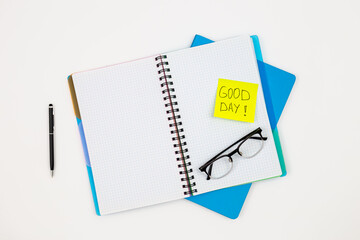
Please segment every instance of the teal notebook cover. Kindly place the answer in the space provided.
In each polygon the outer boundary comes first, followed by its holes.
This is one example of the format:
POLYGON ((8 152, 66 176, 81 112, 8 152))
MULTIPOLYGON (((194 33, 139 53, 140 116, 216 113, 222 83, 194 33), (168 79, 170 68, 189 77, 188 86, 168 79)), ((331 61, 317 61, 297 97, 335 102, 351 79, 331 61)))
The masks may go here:
MULTIPOLYGON (((295 82, 295 76, 287 72, 272 66, 263 62, 259 40, 257 36, 251 36, 254 46, 256 57, 258 61, 258 65, 269 119, 273 134, 274 139, 280 162, 282 171, 282 176, 286 176, 286 169, 282 152, 278 131, 276 127, 278 121, 284 108, 293 86, 295 82)), ((251 183, 223 189, 187 198, 187 200, 191 201, 232 219, 236 219, 239 215, 251 186, 251 183)), ((192 47, 212 43, 213 41, 199 35, 196 35, 191 46, 192 47)))

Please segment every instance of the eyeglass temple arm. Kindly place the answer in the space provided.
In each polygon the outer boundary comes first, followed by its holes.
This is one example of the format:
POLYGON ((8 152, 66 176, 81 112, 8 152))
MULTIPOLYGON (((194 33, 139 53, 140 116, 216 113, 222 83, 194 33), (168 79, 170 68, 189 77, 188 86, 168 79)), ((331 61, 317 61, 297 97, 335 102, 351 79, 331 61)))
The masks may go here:
POLYGON ((259 137, 250 137, 250 139, 261 140, 262 140, 266 141, 267 139, 267 137, 261 137, 263 136, 259 137))

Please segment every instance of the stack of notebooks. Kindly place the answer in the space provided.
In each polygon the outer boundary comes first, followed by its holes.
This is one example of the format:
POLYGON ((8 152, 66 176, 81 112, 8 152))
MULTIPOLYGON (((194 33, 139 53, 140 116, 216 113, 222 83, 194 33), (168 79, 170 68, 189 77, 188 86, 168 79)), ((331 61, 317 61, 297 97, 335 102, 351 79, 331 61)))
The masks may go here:
MULTIPOLYGON (((295 81, 295 76, 263 62, 258 37, 244 35, 216 42, 196 34, 191 48, 159 54, 137 60, 76 73, 69 76, 68 81, 84 151, 96 212, 99 216, 184 198, 233 219, 238 217, 252 182, 286 175, 286 171, 278 133, 276 126, 295 81), (220 79, 227 79, 257 86, 255 117, 250 121, 235 121, 214 116, 214 107, 220 79), (220 158, 217 154, 241 139, 239 143, 230 148, 231 158, 220 158), (255 131, 261 131, 261 135, 248 135, 255 131)), ((241 108, 241 114, 248 114, 246 106, 241 108)))

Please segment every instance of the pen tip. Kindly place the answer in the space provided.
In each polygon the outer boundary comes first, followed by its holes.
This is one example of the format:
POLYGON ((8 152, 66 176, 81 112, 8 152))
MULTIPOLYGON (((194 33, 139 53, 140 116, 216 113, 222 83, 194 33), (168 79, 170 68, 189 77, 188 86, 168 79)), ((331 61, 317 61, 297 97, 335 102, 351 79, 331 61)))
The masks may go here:
POLYGON ((54 173, 53 169, 51 172, 51 177, 53 177, 54 173))

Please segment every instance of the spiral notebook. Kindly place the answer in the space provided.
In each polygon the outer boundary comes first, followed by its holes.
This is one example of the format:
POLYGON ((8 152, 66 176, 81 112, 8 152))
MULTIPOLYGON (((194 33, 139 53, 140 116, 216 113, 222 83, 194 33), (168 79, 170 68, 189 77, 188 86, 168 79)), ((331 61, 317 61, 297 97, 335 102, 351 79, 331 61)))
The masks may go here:
POLYGON ((93 194, 98 214, 103 215, 178 199, 228 187, 280 176, 282 173, 273 138, 269 137, 260 153, 250 159, 243 159, 239 156, 234 156, 233 170, 224 178, 207 180, 206 175, 198 169, 216 154, 243 136, 259 127, 263 129, 263 136, 271 136, 271 129, 267 114, 253 45, 250 36, 244 35, 194 48, 159 54, 142 59, 72 74, 69 78, 70 89, 84 147, 93 194), (258 91, 255 118, 253 124, 213 117, 216 91, 219 78, 236 80, 259 84, 258 91))

